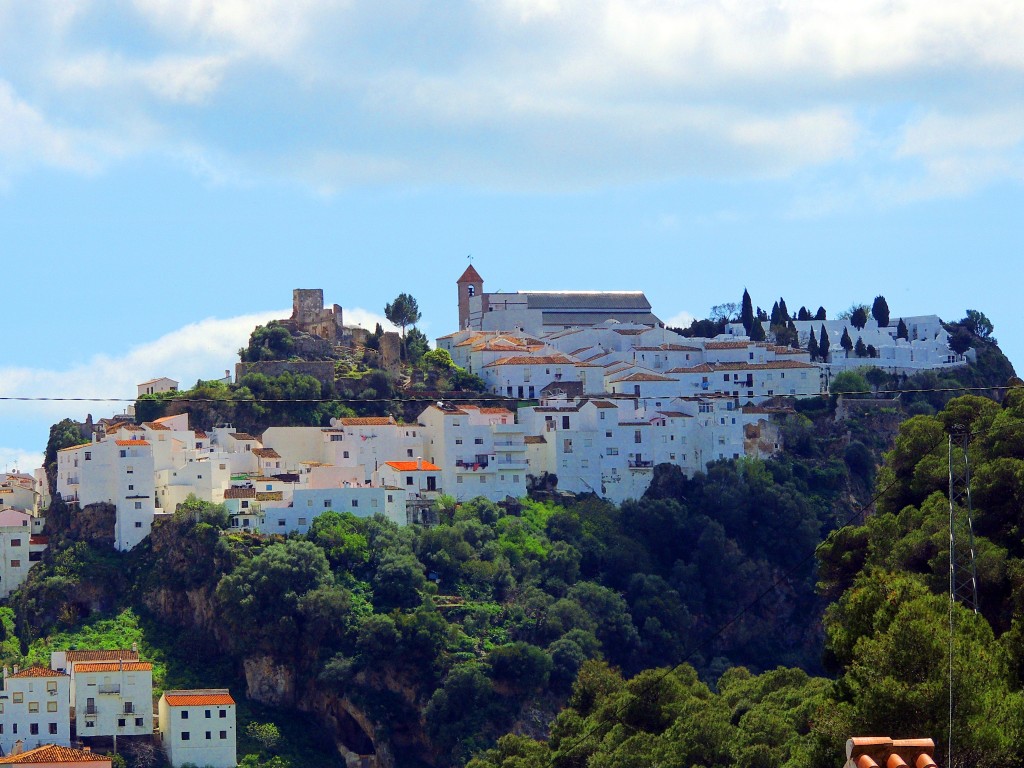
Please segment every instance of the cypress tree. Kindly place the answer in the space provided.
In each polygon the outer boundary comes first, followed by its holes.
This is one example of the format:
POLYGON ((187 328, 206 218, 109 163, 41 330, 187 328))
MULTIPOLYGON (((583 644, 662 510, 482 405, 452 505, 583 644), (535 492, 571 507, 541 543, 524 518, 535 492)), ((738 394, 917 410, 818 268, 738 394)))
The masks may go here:
POLYGON ((789 322, 791 319, 784 298, 780 297, 779 302, 779 309, 781 318, 783 322, 789 322))
POLYGON ((901 338, 909 341, 909 332, 904 320, 900 318, 897 328, 897 332, 896 337, 897 339, 901 338))
POLYGON ((871 313, 880 328, 884 327, 888 327, 890 318, 890 311, 886 299, 881 295, 875 297, 872 307, 871 313))
POLYGON ((859 336, 854 346, 854 350, 857 357, 865 357, 868 355, 868 351, 863 341, 862 337, 859 336))
POLYGON ((770 321, 771 325, 776 325, 780 323, 780 306, 777 300, 773 305, 770 315, 770 321))
POLYGON ((848 328, 844 326, 844 330, 840 342, 841 346, 847 354, 848 357, 850 351, 853 349, 853 341, 848 332, 848 328))
POLYGON ((801 306, 798 312, 797 319, 801 321, 807 321, 812 319, 809 312, 805 306, 801 306))
POLYGON ((761 342, 765 340, 765 334, 762 323, 761 321, 754 321, 751 331, 749 335, 751 340, 757 342, 761 342))
POLYGON ((855 309, 851 315, 850 321, 853 326, 859 330, 862 330, 865 326, 868 318, 868 314, 866 308, 862 306, 855 309))
POLYGON ((819 354, 822 361, 827 362, 830 348, 830 342, 827 330, 823 324, 820 329, 819 354))
POLYGON ((745 331, 749 336, 754 320, 754 316, 751 298, 747 290, 744 289, 742 300, 741 309, 740 320, 743 325, 745 331))
POLYGON ((819 307, 815 316, 814 319, 818 321, 823 321, 827 319, 826 312, 823 306, 819 306, 819 307))
POLYGON ((799 334, 794 322, 790 319, 788 328, 790 335, 790 346, 794 349, 800 349, 799 334))
POLYGON ((818 357, 819 353, 819 346, 813 328, 811 328, 808 344, 808 351, 812 361, 818 357))

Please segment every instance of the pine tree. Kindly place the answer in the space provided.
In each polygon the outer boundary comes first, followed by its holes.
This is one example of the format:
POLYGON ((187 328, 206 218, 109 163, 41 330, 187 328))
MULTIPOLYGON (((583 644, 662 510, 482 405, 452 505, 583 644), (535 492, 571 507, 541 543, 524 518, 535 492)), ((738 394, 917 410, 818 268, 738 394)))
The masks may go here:
POLYGON ((808 351, 812 361, 818 358, 819 352, 819 346, 813 328, 811 328, 808 344, 808 351))
POLYGON ((740 320, 744 327, 745 333, 749 334, 754 321, 754 316, 751 298, 747 290, 744 288, 741 307, 740 320))
POLYGON ((888 305, 884 296, 880 295, 875 298, 872 306, 871 313, 880 328, 888 327, 890 318, 890 311, 888 305))
POLYGON ((823 306, 819 306, 819 307, 815 316, 814 319, 818 321, 823 321, 827 319, 826 312, 823 306))
POLYGON ((844 326, 843 334, 840 341, 840 345, 844 350, 848 356, 854 345, 851 337, 848 331, 848 328, 844 326))
POLYGON ((827 362, 830 349, 830 342, 827 330, 823 323, 820 329, 819 352, 819 356, 823 362, 827 362))
POLYGON ((896 338, 899 339, 909 340, 909 332, 904 320, 900 318, 897 328, 896 338))

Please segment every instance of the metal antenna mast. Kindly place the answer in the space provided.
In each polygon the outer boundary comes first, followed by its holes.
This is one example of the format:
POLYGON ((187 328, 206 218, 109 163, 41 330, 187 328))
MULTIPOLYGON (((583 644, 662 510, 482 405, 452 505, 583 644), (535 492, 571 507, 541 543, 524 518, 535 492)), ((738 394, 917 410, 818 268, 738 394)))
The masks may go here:
POLYGON ((975 562, 975 546, 973 530, 973 513, 971 499, 968 448, 971 435, 969 427, 957 426, 952 429, 948 441, 949 497, 949 623, 948 664, 949 708, 947 752, 947 766, 953 767, 954 675, 954 605, 957 601, 977 614, 978 609, 977 576, 975 562))

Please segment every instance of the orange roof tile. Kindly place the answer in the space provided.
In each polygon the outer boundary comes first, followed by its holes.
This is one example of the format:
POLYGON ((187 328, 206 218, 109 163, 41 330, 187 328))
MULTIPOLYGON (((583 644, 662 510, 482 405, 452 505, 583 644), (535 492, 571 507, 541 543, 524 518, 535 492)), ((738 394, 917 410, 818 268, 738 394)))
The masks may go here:
POLYGON ((344 426, 377 426, 396 425, 397 423, 392 416, 386 417, 358 417, 344 418, 340 419, 340 423, 344 426))
POLYGON ((74 446, 69 446, 58 450, 58 452, 61 452, 77 450, 88 446, 92 444, 91 442, 87 442, 74 446))
POLYGON ((528 435, 524 437, 524 444, 546 444, 546 440, 543 435, 531 436, 533 435, 528 435))
POLYGON ((66 659, 68 663, 87 661, 99 661, 116 660, 121 659, 134 661, 138 660, 139 656, 137 651, 125 649, 91 649, 87 650, 68 650, 66 653, 66 659))
POLYGON ((669 377, 661 376, 661 375, 642 372, 636 372, 621 378, 610 380, 613 382, 624 382, 645 381, 649 381, 653 382, 658 381, 677 381, 669 377))
POLYGON ((499 407, 481 407, 478 409, 481 414, 498 415, 512 415, 511 411, 505 408, 499 407))
POLYGON ((718 342, 710 341, 705 343, 704 348, 708 350, 746 349, 749 346, 755 346, 753 342, 743 341, 726 341, 718 342))
POLYGON ((108 661, 103 662, 83 662, 75 664, 75 673, 86 673, 116 671, 122 670, 127 671, 152 671, 152 664, 148 662, 128 661, 108 661))
POLYGON ((256 493, 256 501, 283 501, 283 491, 263 491, 256 493))
POLYGON ((281 458, 280 454, 272 448, 257 448, 252 450, 253 454, 260 458, 277 459, 281 458))
POLYGON ((575 361, 564 355, 539 355, 537 356, 512 356, 494 361, 483 367, 488 367, 508 365, 575 365, 575 361))
POLYGON ((234 432, 236 433, 231 433, 231 437, 236 440, 243 441, 256 441, 255 437, 247 433, 241 432, 234 432))
POLYGON ((40 666, 32 666, 10 676, 16 678, 64 677, 68 676, 63 673, 40 666))
POLYGON ((387 465, 401 472, 422 471, 440 471, 440 467, 426 461, 422 461, 422 467, 418 461, 394 461, 392 462, 386 462, 387 465))
POLYGON ((92 752, 58 745, 45 745, 40 747, 17 754, 0 757, 0 764, 28 765, 35 764, 89 762, 104 762, 108 765, 113 764, 110 757, 92 752))
POLYGON ((254 488, 228 488, 224 490, 224 499, 234 499, 255 498, 256 492, 254 488))
POLYGON ((164 696, 169 706, 192 706, 215 705, 234 705, 235 702, 226 689, 209 689, 205 690, 181 690, 165 691, 164 696))
POLYGON ((170 431, 170 428, 163 424, 156 422, 144 422, 143 426, 152 430, 159 431, 170 431))
POLYGON ((115 443, 119 446, 148 446, 150 445, 149 441, 145 440, 116 440, 115 443))

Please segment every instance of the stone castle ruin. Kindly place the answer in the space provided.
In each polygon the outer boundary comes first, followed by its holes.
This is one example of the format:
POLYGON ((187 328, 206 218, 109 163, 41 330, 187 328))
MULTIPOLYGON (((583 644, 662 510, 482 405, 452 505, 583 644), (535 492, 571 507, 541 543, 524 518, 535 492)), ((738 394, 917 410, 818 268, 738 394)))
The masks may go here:
POLYGON ((360 330, 356 328, 346 329, 343 322, 343 308, 336 303, 330 308, 324 308, 323 289, 293 289, 293 306, 291 318, 279 321, 293 333, 306 333, 334 343, 343 343, 351 340, 353 331, 360 330))

